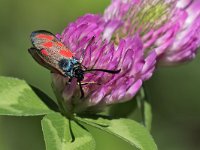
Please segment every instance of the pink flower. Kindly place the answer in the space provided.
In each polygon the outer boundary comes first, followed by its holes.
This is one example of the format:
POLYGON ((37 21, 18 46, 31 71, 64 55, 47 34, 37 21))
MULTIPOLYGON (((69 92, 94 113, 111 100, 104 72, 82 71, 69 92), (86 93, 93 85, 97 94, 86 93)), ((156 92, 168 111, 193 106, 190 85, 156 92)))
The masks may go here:
POLYGON ((117 45, 114 43, 109 41, 110 35, 105 36, 109 29, 111 24, 113 23, 115 27, 120 24, 118 21, 110 21, 106 22, 103 18, 97 15, 91 15, 89 14, 79 18, 79 19, 73 23, 70 23, 67 28, 65 28, 62 34, 57 36, 65 45, 67 47, 74 53, 76 58, 81 61, 82 65, 88 68, 104 69, 111 70, 117 70, 121 69, 120 73, 115 74, 111 74, 104 72, 97 71, 84 74, 84 79, 82 83, 89 83, 82 86, 85 95, 83 99, 80 99, 80 90, 77 85, 75 77, 69 85, 68 78, 64 78, 63 76, 53 73, 53 82, 56 88, 59 92, 64 101, 69 111, 78 113, 86 111, 96 111, 103 106, 126 101, 131 100, 140 88, 144 80, 146 80, 150 78, 153 72, 156 58, 156 53, 152 51, 145 58, 143 48, 143 44, 140 38, 137 34, 131 37, 126 37, 125 39, 121 39, 117 45), (84 49, 84 58, 81 57, 83 53, 84 49))
POLYGON ((180 8, 185 14, 183 21, 179 30, 177 33, 173 43, 170 46, 164 53, 162 57, 160 58, 163 63, 168 64, 179 63, 185 61, 187 61, 193 59, 196 55, 198 49, 200 45, 200 1, 196 0, 180 0, 177 4, 177 8, 180 8))
POLYGON ((137 0, 113 0, 110 6, 106 10, 104 16, 105 21, 114 20, 121 20, 122 22, 121 26, 114 32, 113 37, 116 39, 118 39, 133 35, 139 32, 143 42, 145 51, 147 53, 150 51, 155 50, 158 56, 159 61, 167 65, 181 62, 190 60, 194 58, 198 48, 200 45, 200 1, 196 0, 182 0, 178 1, 174 0, 143 0, 145 1, 137 0))

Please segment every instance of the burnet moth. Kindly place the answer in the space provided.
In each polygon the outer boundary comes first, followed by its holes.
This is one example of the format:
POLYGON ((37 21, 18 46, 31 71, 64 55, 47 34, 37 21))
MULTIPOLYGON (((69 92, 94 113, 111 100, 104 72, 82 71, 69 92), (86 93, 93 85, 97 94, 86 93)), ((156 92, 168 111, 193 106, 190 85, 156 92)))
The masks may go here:
MULTIPOLYGON (((115 74, 120 72, 120 70, 110 70, 95 68, 89 69, 81 64, 81 62, 76 58, 74 56, 70 49, 67 48, 55 35, 50 32, 43 30, 40 30, 32 32, 30 37, 33 46, 27 50, 29 51, 29 52, 32 56, 38 63, 51 71, 51 72, 58 73, 65 77, 69 77, 69 83, 72 79, 73 78, 77 78, 77 82, 80 88, 81 94, 81 98, 85 97, 84 96, 84 92, 83 91, 81 82, 84 78, 84 74, 88 72, 95 71, 100 71, 115 74)), ((91 40, 95 39, 93 37, 91 40)), ((90 41, 89 44, 91 43, 90 41)))

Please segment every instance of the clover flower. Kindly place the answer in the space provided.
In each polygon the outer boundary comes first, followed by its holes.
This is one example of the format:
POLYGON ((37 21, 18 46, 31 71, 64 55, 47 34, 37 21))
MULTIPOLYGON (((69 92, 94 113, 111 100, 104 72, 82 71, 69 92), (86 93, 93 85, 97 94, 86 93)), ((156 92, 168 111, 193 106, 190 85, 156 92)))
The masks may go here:
POLYGON ((105 21, 114 20, 121 20, 121 24, 117 31, 115 28, 115 32, 113 35, 114 42, 118 42, 120 38, 123 38, 132 35, 139 32, 144 44, 145 54, 152 50, 155 50, 158 56, 159 61, 167 65, 181 62, 190 60, 194 58, 198 48, 200 45, 200 1, 196 0, 182 0, 178 1, 174 0, 143 0, 145 1, 137 0, 113 0, 110 6, 105 10, 104 17, 105 21))
MULTIPOLYGON (((104 72, 97 71, 85 73, 83 83, 89 83, 82 86, 85 94, 84 98, 80 100, 80 90, 77 85, 77 82, 75 78, 69 84, 67 79, 58 74, 53 73, 53 83, 56 89, 62 98, 67 108, 71 112, 79 113, 86 111, 97 111, 98 109, 111 104, 128 101, 131 100, 140 88, 144 80, 146 80, 150 78, 153 72, 156 58, 156 53, 153 51, 145 57, 143 49, 143 44, 138 34, 133 35, 135 36, 127 37, 119 41, 118 45, 106 39, 111 38, 107 32, 110 33, 116 29, 110 29, 110 25, 117 22, 113 21, 107 22, 101 17, 102 16, 89 14, 79 18, 77 21, 68 25, 65 29, 62 34, 57 36, 75 55, 75 57, 81 61, 82 65, 90 69, 91 68, 103 69, 112 70, 122 70, 117 74, 111 74, 104 72)), ((114 26, 116 27, 121 23, 119 22, 114 26)))

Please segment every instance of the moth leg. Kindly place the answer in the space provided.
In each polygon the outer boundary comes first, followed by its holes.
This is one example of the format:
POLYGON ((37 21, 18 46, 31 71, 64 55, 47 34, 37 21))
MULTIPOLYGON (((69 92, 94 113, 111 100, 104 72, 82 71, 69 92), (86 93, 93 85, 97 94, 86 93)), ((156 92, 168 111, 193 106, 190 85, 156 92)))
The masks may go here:
POLYGON ((80 81, 78 81, 79 86, 81 94, 81 95, 80 99, 84 98, 84 92, 80 81))
POLYGON ((68 84, 71 84, 72 78, 68 78, 70 79, 66 82, 66 86, 68 84))

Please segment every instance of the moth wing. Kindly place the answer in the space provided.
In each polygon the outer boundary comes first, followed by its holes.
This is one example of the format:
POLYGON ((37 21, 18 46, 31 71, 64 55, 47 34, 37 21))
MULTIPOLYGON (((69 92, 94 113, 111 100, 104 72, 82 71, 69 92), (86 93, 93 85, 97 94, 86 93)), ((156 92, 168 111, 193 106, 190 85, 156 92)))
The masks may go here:
POLYGON ((29 51, 33 58, 40 64, 50 70, 54 72, 58 72, 63 75, 65 75, 64 71, 63 71, 59 65, 60 60, 65 59, 71 59, 73 56, 71 51, 65 47, 65 45, 61 42, 59 40, 53 33, 43 30, 40 30, 32 32, 31 37, 33 48, 30 48, 29 51))
POLYGON ((51 42, 53 45, 53 43, 58 41, 58 40, 53 33, 52 33, 48 31, 43 30, 40 30, 32 32, 30 37, 31 39, 31 41, 34 47, 38 49, 47 48, 44 44, 48 42, 51 42))
POLYGON ((61 42, 60 41, 54 34, 48 31, 43 30, 40 30, 32 32, 31 36, 31 40, 33 45, 36 49, 41 50, 45 49, 47 51, 43 54, 49 54, 51 56, 56 55, 56 57, 61 57, 69 59, 73 57, 73 53, 61 42))
POLYGON ((42 57, 41 56, 39 50, 33 47, 28 49, 29 52, 32 56, 39 64, 55 73, 57 73, 63 75, 64 75, 64 72, 60 69, 54 66, 54 64, 52 64, 47 61, 42 57))

